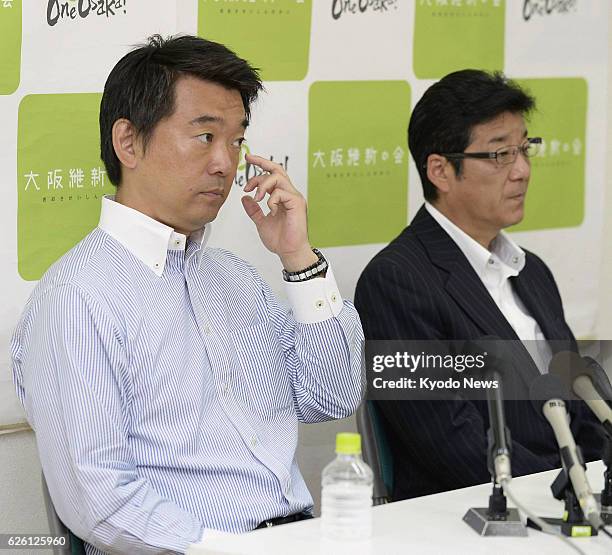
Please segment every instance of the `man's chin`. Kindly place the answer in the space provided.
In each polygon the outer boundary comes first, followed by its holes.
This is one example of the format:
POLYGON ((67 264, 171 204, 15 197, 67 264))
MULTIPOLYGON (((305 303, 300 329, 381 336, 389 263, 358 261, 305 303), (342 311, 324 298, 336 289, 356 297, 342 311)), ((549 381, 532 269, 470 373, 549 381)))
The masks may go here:
POLYGON ((198 215, 198 217, 194 218, 193 223, 195 226, 199 226, 200 229, 206 225, 214 221, 217 217, 222 207, 222 205, 215 209, 210 208, 204 212, 198 215))
POLYGON ((521 210, 516 210, 512 213, 508 215, 508 216, 505 220, 505 225, 502 227, 506 228, 514 226, 519 224, 523 221, 524 217, 524 208, 519 209, 521 210))

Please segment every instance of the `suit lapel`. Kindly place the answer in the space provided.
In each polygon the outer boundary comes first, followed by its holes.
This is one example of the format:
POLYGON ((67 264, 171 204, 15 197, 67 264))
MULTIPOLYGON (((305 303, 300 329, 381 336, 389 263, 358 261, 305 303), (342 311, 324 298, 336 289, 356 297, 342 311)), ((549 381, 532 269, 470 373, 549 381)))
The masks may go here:
POLYGON ((527 265, 518 276, 511 278, 511 282, 512 286, 530 314, 536 321, 540 327, 545 337, 550 340, 560 340, 565 341, 574 339, 568 337, 564 324, 560 329, 558 318, 549 304, 542 302, 536 292, 542 290, 543 284, 535 278, 527 265))
POLYGON ((507 339, 518 339, 517 335, 497 306, 482 282, 468 262, 468 269, 458 265, 451 269, 446 285, 446 290, 476 325, 482 329, 485 335, 492 335, 507 339))
POLYGON ((420 239, 429 255, 433 264, 444 271, 447 275, 445 286, 446 290, 464 312, 482 331, 483 335, 495 335, 505 339, 518 339, 517 335, 497 306, 479 277, 474 270, 465 256, 456 244, 431 216, 423 206, 412 221, 411 226, 416 236, 420 239))

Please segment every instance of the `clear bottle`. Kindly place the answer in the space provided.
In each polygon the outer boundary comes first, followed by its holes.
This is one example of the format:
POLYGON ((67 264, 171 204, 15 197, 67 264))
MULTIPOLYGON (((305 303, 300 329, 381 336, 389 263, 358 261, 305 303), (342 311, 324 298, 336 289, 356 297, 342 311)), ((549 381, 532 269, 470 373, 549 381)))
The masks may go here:
POLYGON ((361 435, 356 433, 338 433, 336 439, 336 459, 324 468, 322 475, 322 487, 321 526, 322 534, 325 538, 344 540, 363 540, 371 537, 372 521, 372 510, 373 472, 361 458, 361 435))

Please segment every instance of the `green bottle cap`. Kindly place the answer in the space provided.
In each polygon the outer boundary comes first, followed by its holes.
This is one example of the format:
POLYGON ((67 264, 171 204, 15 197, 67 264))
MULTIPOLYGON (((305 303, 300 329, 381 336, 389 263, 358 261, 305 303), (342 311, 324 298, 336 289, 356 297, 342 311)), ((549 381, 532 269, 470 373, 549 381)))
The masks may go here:
POLYGON ((345 454, 350 455, 361 454, 361 437, 359 433, 338 433, 336 437, 336 454, 345 454))

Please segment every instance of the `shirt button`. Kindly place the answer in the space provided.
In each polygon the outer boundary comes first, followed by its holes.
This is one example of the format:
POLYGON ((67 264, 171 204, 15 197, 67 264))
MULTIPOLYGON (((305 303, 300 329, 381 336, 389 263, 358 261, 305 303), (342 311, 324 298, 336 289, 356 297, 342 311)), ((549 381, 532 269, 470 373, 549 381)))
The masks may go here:
POLYGON ((205 334, 209 335, 210 334, 212 333, 212 328, 208 325, 206 325, 203 330, 205 334))
POLYGON ((331 300, 334 304, 335 303, 338 301, 338 297, 337 297, 336 293, 332 293, 331 296, 331 300))
POLYGON ((492 258, 488 260, 488 263, 491 265, 493 265, 495 262, 492 258))
POLYGON ((315 302, 315 306, 318 310, 319 309, 323 308, 325 304, 323 300, 320 299, 315 302))
POLYGON ((221 382, 221 389, 222 393, 227 393, 229 389, 227 382, 221 382))
POLYGON ((518 263, 519 260, 517 256, 514 256, 512 260, 514 264, 518 263))
POLYGON ((257 443, 257 438, 256 436, 252 436, 250 440, 251 447, 254 448, 256 447, 257 443))

